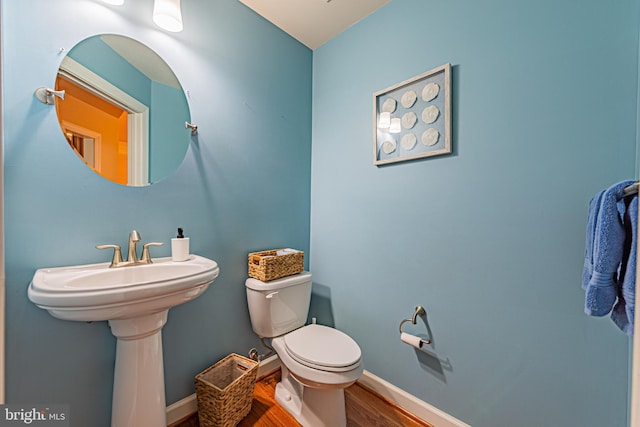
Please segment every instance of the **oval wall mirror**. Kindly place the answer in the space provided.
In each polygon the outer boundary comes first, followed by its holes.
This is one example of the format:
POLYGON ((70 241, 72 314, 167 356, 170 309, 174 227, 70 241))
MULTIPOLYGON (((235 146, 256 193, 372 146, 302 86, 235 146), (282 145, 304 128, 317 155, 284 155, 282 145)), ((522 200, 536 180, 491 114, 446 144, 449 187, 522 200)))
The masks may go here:
POLYGON ((65 99, 56 99, 56 109, 60 126, 69 146, 89 168, 103 177, 116 183, 129 186, 147 186, 168 176, 182 163, 188 147, 190 132, 185 126, 185 122, 190 122, 190 113, 186 97, 180 83, 171 69, 153 50, 138 41, 124 36, 107 34, 92 36, 82 41, 71 49, 61 63, 56 80, 56 90, 65 90, 65 99))

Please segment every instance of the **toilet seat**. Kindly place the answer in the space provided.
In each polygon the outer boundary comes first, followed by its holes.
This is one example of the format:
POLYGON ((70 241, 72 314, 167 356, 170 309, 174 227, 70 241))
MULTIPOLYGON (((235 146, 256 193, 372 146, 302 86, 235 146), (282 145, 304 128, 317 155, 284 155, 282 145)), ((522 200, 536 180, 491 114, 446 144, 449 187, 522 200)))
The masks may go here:
POLYGON ((361 362, 361 350, 355 341, 348 335, 338 330, 323 325, 311 324, 291 332, 283 336, 286 353, 297 362, 310 368, 332 372, 346 372, 352 370, 361 362))

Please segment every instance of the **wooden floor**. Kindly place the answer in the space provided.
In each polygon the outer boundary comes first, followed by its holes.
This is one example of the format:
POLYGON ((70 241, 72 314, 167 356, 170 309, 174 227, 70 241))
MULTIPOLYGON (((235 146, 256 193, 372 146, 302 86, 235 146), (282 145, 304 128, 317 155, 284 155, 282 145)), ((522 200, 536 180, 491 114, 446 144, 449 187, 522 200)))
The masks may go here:
MULTIPOLYGON (((434 427, 419 419, 384 399, 370 390, 356 383, 345 390, 347 421, 348 427, 434 427)), ((298 427, 299 425, 294 418, 275 402, 275 387, 280 378, 280 370, 257 382, 254 391, 254 398, 251 411, 247 417, 239 423, 237 427, 298 427)), ((193 416, 173 424, 169 427, 200 427, 196 413, 193 416)))

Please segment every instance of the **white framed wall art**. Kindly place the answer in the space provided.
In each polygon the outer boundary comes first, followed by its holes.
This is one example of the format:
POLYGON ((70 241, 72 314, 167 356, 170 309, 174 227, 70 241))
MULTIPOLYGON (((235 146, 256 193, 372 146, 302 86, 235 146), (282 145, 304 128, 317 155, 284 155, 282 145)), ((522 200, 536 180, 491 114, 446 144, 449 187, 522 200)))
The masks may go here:
POLYGON ((379 165, 451 153, 451 65, 448 63, 438 67, 373 94, 373 105, 374 165, 379 165))

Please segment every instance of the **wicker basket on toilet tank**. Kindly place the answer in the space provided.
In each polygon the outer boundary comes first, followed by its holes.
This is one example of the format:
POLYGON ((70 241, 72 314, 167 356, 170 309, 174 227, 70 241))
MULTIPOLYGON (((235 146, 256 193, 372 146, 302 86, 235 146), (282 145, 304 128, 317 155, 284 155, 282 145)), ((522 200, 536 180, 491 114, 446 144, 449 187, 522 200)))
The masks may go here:
POLYGON ((300 273, 304 268, 304 252, 291 249, 275 249, 259 252, 249 253, 248 258, 248 273, 250 277, 263 281, 268 281, 300 273))

